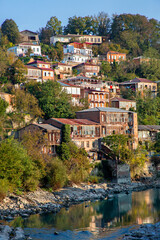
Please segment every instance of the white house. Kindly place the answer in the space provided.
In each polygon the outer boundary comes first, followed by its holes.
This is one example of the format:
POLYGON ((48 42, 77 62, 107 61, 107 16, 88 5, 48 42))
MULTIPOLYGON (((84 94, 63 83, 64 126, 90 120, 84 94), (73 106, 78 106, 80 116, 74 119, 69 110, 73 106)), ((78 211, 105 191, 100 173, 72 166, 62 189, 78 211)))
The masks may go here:
POLYGON ((34 44, 30 43, 21 43, 8 49, 9 52, 11 52, 15 53, 16 56, 25 55, 28 50, 29 49, 33 50, 32 51, 31 55, 41 55, 41 46, 39 45, 34 44))
POLYGON ((92 48, 91 44, 84 43, 80 43, 74 42, 75 43, 71 43, 63 47, 64 57, 63 61, 69 61, 74 62, 83 63, 92 58, 92 48))

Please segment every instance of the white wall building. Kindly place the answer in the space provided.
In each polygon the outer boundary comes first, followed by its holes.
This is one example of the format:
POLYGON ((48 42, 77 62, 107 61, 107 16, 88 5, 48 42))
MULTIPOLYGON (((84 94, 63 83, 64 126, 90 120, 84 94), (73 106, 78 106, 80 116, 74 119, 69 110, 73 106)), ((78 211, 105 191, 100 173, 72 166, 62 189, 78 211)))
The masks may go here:
POLYGON ((16 56, 18 56, 26 54, 26 52, 29 50, 27 49, 31 49, 32 51, 31 55, 41 55, 41 46, 39 45, 28 43, 21 43, 8 49, 9 52, 11 52, 15 53, 16 56))

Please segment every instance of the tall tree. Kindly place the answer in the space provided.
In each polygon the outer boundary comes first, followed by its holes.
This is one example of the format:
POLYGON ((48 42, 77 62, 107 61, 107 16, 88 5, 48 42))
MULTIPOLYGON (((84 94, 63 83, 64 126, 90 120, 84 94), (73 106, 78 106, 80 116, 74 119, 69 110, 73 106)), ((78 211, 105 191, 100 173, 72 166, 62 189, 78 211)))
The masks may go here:
POLYGON ((98 25, 98 32, 97 34, 101 36, 107 36, 110 31, 110 18, 109 18, 107 13, 103 12, 100 12, 96 18, 98 25))
POLYGON ((49 21, 48 21, 46 25, 46 29, 50 31, 51 36, 55 35, 62 34, 62 30, 61 21, 60 22, 56 16, 52 16, 49 21))
POLYGON ((15 20, 10 19, 6 19, 3 23, 1 27, 1 29, 2 33, 8 37, 8 40, 14 44, 19 42, 20 35, 19 32, 17 24, 13 21, 15 20))
POLYGON ((111 37, 116 43, 120 43, 122 47, 124 47, 130 50, 131 53, 134 48, 138 49, 136 50, 138 51, 134 54, 140 54, 144 51, 150 46, 153 34, 153 32, 156 29, 152 27, 154 27, 153 22, 148 20, 147 17, 137 14, 136 15, 130 14, 119 14, 121 15, 116 15, 113 17, 113 21, 111 27, 111 37))
POLYGON ((18 84, 23 83, 26 79, 27 70, 26 68, 20 59, 17 59, 12 65, 9 69, 9 73, 8 71, 10 79, 13 84, 18 84))

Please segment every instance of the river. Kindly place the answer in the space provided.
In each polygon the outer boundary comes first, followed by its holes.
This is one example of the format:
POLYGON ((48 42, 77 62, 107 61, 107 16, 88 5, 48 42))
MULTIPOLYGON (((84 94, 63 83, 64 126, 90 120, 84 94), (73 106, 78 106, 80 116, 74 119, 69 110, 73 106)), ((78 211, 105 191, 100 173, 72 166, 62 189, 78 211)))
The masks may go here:
POLYGON ((31 236, 32 239, 37 240, 49 240, 53 239, 58 240, 62 240, 73 239, 78 240, 103 239, 117 239, 123 234, 128 232, 131 228, 135 227, 140 224, 150 223, 154 223, 160 221, 160 189, 152 189, 140 192, 135 192, 128 194, 121 194, 113 195, 113 198, 106 199, 106 200, 90 202, 85 202, 81 204, 71 206, 67 209, 63 208, 56 214, 51 213, 43 214, 31 215, 29 218, 25 219, 18 217, 11 221, 10 225, 14 227, 18 226, 24 228, 25 233, 31 236))

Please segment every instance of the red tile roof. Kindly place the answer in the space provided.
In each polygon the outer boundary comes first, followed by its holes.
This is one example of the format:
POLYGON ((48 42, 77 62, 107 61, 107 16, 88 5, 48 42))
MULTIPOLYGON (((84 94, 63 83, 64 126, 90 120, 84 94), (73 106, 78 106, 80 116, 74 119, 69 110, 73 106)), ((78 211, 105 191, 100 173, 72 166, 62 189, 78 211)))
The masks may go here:
POLYGON ((62 124, 77 125, 99 125, 98 123, 87 119, 73 119, 59 118, 52 118, 52 119, 62 123, 62 124))

